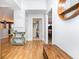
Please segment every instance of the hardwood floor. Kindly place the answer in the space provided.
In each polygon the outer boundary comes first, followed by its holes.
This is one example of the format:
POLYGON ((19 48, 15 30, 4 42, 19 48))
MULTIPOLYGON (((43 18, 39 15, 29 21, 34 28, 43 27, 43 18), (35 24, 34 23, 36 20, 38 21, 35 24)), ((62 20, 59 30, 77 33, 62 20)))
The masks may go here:
POLYGON ((11 43, 8 43, 3 46, 2 47, 2 59, 43 59, 43 45, 42 41, 29 41, 31 42, 27 42, 24 46, 13 46, 9 44, 11 43))
POLYGON ((9 43, 2 44, 1 46, 1 50, 2 54, 1 55, 1 59, 73 59, 67 55, 65 57, 65 53, 61 51, 59 48, 54 45, 49 46, 51 45, 46 45, 43 41, 39 40, 35 40, 31 41, 25 42, 27 43, 23 46, 13 46, 9 43), (57 50, 58 48, 59 50, 57 50), (60 52, 59 53, 59 51, 60 51, 60 52))

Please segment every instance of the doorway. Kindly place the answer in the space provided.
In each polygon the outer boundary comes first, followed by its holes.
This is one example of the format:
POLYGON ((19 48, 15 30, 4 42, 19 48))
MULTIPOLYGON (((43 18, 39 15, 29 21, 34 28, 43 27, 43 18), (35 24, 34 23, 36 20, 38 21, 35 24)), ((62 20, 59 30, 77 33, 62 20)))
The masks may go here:
POLYGON ((33 39, 41 39, 42 35, 42 19, 40 18, 33 18, 33 39))
POLYGON ((51 44, 52 44, 52 9, 51 9, 48 14, 48 43, 51 44))

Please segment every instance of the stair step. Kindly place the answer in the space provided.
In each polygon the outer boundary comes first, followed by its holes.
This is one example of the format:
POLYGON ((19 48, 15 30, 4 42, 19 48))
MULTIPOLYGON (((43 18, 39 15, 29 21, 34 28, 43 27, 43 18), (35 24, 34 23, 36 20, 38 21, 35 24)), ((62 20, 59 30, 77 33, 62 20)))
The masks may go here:
POLYGON ((55 54, 54 51, 52 51, 50 47, 47 45, 46 44, 44 48, 48 57, 48 59, 58 59, 57 54, 56 56, 56 52, 55 54))
POLYGON ((57 46, 55 45, 48 44, 50 45, 45 45, 44 48, 46 53, 48 57, 48 59, 72 59, 70 56, 57 46))
POLYGON ((56 50, 65 58, 63 59, 74 59, 70 56, 60 48, 56 45, 53 45, 56 50))

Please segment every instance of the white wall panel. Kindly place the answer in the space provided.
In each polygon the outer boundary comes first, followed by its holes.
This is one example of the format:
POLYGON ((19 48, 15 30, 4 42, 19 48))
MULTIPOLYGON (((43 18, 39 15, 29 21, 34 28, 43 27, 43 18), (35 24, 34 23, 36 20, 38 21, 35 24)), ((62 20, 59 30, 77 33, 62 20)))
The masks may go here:
MULTIPOLYGON (((69 20, 67 21, 65 21, 59 18, 57 11, 58 10, 58 0, 55 0, 54 1, 52 0, 52 8, 53 10, 52 10, 53 12, 52 13, 53 16, 52 16, 52 21, 54 21, 54 25, 53 25, 55 30, 54 32, 55 33, 55 39, 54 39, 54 43, 56 44, 60 47, 66 52, 73 57, 73 59, 78 59, 79 58, 79 53, 78 52, 79 52, 79 46, 78 45, 79 45, 79 15, 78 16, 72 19, 69 20)), ((52 22, 53 23, 53 22, 52 22)), ((52 31, 53 31, 53 30, 52 31)))

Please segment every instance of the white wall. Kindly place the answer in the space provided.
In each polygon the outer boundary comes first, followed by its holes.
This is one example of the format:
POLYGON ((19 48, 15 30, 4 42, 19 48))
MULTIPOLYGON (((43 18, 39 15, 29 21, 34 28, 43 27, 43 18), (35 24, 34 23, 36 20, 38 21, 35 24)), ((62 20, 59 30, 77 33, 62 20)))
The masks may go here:
MULTIPOLYGON (((27 13, 29 14, 26 13, 26 22, 25 20, 26 24, 25 26, 26 28, 26 36, 27 40, 32 40, 33 38, 32 34, 33 34, 32 30, 33 32, 33 22, 32 24, 33 18, 42 18, 42 30, 41 34, 42 32, 41 37, 40 39, 44 40, 44 21, 45 17, 44 19, 44 14, 40 13, 29 13, 31 14, 27 13)), ((34 12, 35 12, 35 11, 34 10, 34 12)))
POLYGON ((45 20, 45 25, 44 23, 45 27, 45 31, 44 29, 45 33, 44 36, 45 34, 45 40, 48 45, 48 14, 46 14, 45 17, 46 17, 45 20))
POLYGON ((25 30, 25 11, 21 10, 14 10, 14 29, 20 31, 24 32, 25 30))
MULTIPOLYGON (((23 0, 22 1, 20 0, 19 2, 18 0, 15 0, 16 3, 18 3, 18 5, 21 7, 21 10, 16 10, 14 12, 15 15, 14 14, 15 24, 14 24, 15 29, 17 29, 18 30, 19 29, 19 31, 24 31, 25 28, 26 26, 26 36, 28 38, 28 40, 31 40, 32 39, 32 27, 31 27, 32 26, 32 22, 30 20, 32 17, 39 17, 39 15, 35 15, 35 16, 34 15, 28 16, 26 15, 25 17, 26 19, 29 19, 29 21, 28 20, 26 21, 26 25, 25 25, 25 22, 24 22, 24 12, 25 10, 41 10, 42 9, 42 10, 46 10, 46 6, 48 6, 46 5, 46 0, 23 0), (22 28, 21 30, 20 28, 22 28), (27 28, 29 28, 27 29, 27 28), (24 10, 24 11, 23 11, 24 10)), ((44 37, 44 34, 42 35, 44 37)), ((43 18, 44 16, 42 16, 43 18)), ((39 13, 40 14, 40 13, 39 13)), ((41 17, 41 16, 40 16, 41 17)), ((44 27, 43 28, 44 28, 44 27)))
POLYGON ((46 0, 24 0, 23 5, 24 3, 24 9, 46 9, 47 4, 46 6, 46 0))
MULTIPOLYGON (((52 12, 53 10, 52 15, 52 22, 53 24, 54 22, 53 27, 55 30, 54 32, 55 38, 53 42, 61 48, 66 52, 74 58, 72 59, 78 59, 79 57, 79 15, 76 17, 67 21, 61 20, 58 15, 57 11, 58 5, 58 0, 53 0, 55 1, 52 0, 52 12)), ((53 29, 52 30, 53 32, 53 29)))
POLYGON ((52 7, 52 0, 47 0, 47 11, 51 11, 50 10, 52 7))
POLYGON ((17 4, 20 8, 22 4, 22 2, 24 0, 14 0, 17 4))

